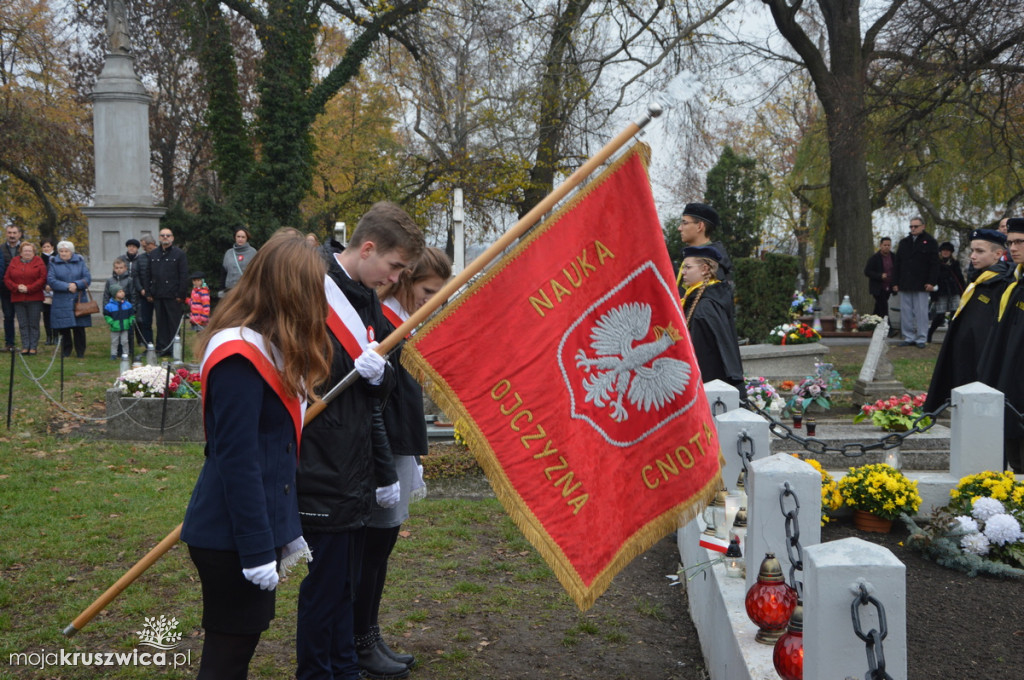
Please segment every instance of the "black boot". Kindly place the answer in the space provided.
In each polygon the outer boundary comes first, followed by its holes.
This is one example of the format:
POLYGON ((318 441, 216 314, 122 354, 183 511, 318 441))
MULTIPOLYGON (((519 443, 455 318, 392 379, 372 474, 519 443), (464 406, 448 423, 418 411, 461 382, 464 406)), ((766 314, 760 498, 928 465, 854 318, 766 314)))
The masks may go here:
POLYGON ((406 665, 397 662, 388 657, 377 643, 377 637, 370 633, 365 635, 356 635, 355 640, 359 667, 370 678, 378 680, 397 680, 408 677, 409 669, 406 665))
POLYGON ((372 626, 370 629, 370 634, 375 636, 378 646, 387 657, 410 668, 415 665, 415 657, 410 654, 398 653, 391 649, 385 642, 382 637, 379 626, 372 626))

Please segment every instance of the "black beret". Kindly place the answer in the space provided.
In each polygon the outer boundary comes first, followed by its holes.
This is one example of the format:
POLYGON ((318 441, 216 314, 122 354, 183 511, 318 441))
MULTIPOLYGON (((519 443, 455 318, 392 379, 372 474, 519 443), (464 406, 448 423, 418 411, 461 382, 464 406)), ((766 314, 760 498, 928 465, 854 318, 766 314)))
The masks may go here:
POLYGON ((976 229, 971 233, 970 240, 982 240, 991 242, 1005 248, 1006 239, 1006 235, 996 230, 986 229, 976 229))
POLYGON ((690 246, 683 249, 683 259, 691 257, 707 258, 720 263, 722 259, 722 255, 716 247, 706 246, 690 246))
POLYGON ((189 278, 192 279, 203 279, 205 276, 204 272, 200 271, 194 271, 190 274, 189 278))
POLYGON ((684 207, 683 216, 689 216, 696 217, 710 224, 715 228, 719 227, 720 223, 720 219, 716 210, 709 205, 702 203, 689 203, 684 207))
POLYGON ((141 247, 141 246, 140 242, 136 239, 132 238, 133 239, 129 239, 125 242, 125 246, 128 247, 130 246, 141 247))
POLYGON ((1010 218, 1007 222, 1007 232, 1013 232, 1024 233, 1024 218, 1010 218))
POLYGON ((955 247, 952 243, 947 241, 941 244, 938 249, 940 251, 947 250, 951 251, 955 251, 955 247))

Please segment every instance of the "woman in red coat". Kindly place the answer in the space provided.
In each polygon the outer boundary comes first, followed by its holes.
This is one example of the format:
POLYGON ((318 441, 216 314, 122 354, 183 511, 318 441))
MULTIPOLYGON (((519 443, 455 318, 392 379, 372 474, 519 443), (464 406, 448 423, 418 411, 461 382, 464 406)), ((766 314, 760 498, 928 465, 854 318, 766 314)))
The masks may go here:
POLYGON ((21 355, 36 355, 39 336, 39 323, 42 312, 44 295, 43 290, 46 284, 47 270, 43 260, 36 255, 35 245, 24 241, 20 246, 19 257, 13 258, 7 267, 4 276, 4 284, 11 292, 11 299, 20 331, 22 348, 21 355))

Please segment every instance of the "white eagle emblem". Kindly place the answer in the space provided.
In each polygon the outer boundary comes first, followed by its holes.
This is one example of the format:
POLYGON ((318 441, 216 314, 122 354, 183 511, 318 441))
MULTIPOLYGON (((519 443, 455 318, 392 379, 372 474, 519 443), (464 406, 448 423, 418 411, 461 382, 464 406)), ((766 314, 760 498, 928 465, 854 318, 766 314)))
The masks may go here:
POLYGON ((582 348, 576 352, 576 366, 591 375, 585 378, 582 384, 586 394, 585 399, 599 407, 610 406, 612 419, 619 423, 629 418, 622 401, 628 396, 630 404, 640 407, 646 412, 653 408, 660 408, 676 396, 683 393, 688 383, 691 369, 687 362, 669 357, 656 358, 682 337, 670 323, 667 327, 654 326, 655 340, 635 346, 635 342, 647 336, 650 329, 651 306, 641 303, 626 303, 603 314, 591 330, 591 347, 597 356, 590 358, 582 348))

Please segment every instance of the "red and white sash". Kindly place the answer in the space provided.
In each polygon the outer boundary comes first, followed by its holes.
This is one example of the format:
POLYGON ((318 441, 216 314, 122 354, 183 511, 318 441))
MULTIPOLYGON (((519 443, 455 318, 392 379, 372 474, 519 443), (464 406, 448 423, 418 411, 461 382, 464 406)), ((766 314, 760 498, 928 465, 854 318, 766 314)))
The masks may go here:
POLYGON ((236 328, 221 329, 212 337, 207 345, 200 367, 200 376, 205 415, 205 399, 207 392, 207 381, 209 373, 214 366, 224 359, 237 354, 246 358, 255 366, 263 379, 281 400, 291 416, 296 434, 296 442, 300 441, 306 406, 306 399, 301 395, 287 393, 280 379, 279 368, 281 361, 280 352, 272 345, 268 345, 260 334, 248 328, 236 328))
POLYGON ((367 327, 340 288, 331 277, 325 275, 325 291, 328 305, 327 326, 353 360, 359 357, 367 347, 369 343, 375 340, 373 326, 367 327))
POLYGON ((382 310, 385 316, 394 327, 396 329, 400 327, 402 323, 408 319, 410 315, 403 307, 393 295, 382 302, 382 310))

